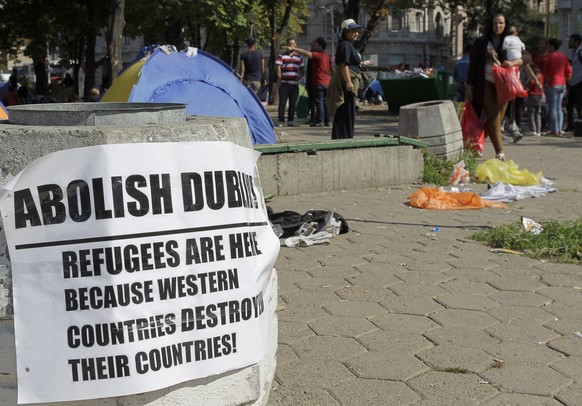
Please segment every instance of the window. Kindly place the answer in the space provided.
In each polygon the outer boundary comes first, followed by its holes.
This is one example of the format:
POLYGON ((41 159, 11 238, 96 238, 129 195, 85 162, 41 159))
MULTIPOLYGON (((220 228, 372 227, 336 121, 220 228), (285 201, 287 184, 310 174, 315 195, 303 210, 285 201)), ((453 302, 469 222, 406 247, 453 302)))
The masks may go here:
POLYGON ((444 30, 442 20, 442 16, 440 12, 438 13, 437 14, 435 20, 435 32, 437 36, 441 36, 444 34, 444 30))
POLYGON ((402 13, 396 13, 391 16, 391 23, 392 21, 391 27, 390 27, 392 31, 401 31, 402 29, 402 23, 403 17, 402 13))
POLYGON ((415 17, 416 19, 416 32, 424 32, 423 25, 423 15, 421 12, 417 12, 415 17))

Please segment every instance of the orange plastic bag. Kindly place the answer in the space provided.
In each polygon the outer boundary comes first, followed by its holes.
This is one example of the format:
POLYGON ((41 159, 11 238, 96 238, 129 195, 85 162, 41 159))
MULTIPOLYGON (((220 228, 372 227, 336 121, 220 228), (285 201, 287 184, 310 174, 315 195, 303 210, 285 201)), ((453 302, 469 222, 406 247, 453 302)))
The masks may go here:
POLYGON ((482 154, 484 147, 484 130, 483 125, 477 115, 471 102, 467 102, 464 107, 460 122, 462 131, 463 143, 465 150, 470 150, 482 154))
POLYGON ((424 187, 416 190, 410 197, 410 204, 414 207, 432 210, 456 210, 479 209, 485 207, 506 208, 507 206, 503 203, 485 200, 473 192, 461 192, 457 193, 445 191, 438 188, 432 188, 424 187))
POLYGON ((495 82, 498 104, 501 105, 517 97, 523 98, 527 97, 528 94, 523 85, 519 76, 519 67, 517 66, 504 67, 500 65, 493 65, 493 74, 495 82))

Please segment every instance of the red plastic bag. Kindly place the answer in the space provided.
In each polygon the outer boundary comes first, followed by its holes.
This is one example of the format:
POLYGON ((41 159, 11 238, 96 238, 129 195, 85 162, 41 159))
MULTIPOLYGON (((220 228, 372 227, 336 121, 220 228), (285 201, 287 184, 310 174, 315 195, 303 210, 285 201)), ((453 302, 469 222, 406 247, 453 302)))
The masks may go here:
POLYGON ((493 73, 497 95, 498 103, 500 105, 512 100, 516 97, 525 98, 528 94, 523 85, 519 77, 519 67, 517 66, 504 67, 500 65, 493 65, 493 73))
POLYGON ((460 122, 462 131, 463 143, 465 150, 470 150, 480 155, 484 149, 484 130, 483 125, 477 115, 471 102, 469 100, 464 107, 460 122))

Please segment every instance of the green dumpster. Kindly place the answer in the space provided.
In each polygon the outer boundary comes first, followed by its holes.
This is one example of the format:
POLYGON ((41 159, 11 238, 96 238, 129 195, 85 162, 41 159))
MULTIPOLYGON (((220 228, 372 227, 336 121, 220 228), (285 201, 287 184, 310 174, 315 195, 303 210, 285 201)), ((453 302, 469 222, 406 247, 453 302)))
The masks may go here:
POLYGON ((437 71, 436 76, 437 85, 439 93, 441 99, 446 100, 456 100, 456 85, 454 81, 451 73, 446 71, 437 71))
POLYGON ((450 72, 438 72, 435 76, 426 78, 422 77, 400 78, 393 78, 379 79, 384 95, 389 107, 389 111, 394 112, 398 112, 401 106, 420 102, 436 100, 451 99, 455 99, 455 89, 450 72))
POLYGON ((401 106, 419 102, 434 100, 439 100, 440 98, 437 86, 436 78, 432 77, 427 78, 419 77, 413 77, 409 78, 399 78, 379 79, 384 95, 389 107, 389 111, 394 112, 398 112, 401 106))

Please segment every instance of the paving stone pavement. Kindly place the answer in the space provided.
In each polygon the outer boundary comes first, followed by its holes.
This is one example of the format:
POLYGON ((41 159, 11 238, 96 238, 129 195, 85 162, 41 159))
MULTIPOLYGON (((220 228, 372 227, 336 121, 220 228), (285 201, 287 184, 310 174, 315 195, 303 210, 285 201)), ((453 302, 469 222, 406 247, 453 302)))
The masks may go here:
MULTIPOLYGON (((468 405, 582 405, 582 265, 557 264, 516 255, 490 253, 490 248, 467 238, 476 231, 516 221, 523 215, 537 221, 578 219, 582 212, 582 138, 526 137, 519 143, 506 145, 506 154, 521 167, 542 174, 555 182, 558 192, 509 204, 507 208, 458 211, 428 211, 407 206, 408 196, 421 185, 406 185, 329 193, 309 191, 297 196, 277 197, 269 204, 275 211, 290 210, 302 213, 311 209, 335 210, 347 219, 351 231, 332 239, 330 244, 301 248, 282 247, 276 266, 279 272, 279 340, 277 367, 268 405, 415 405, 419 406, 468 405)), ((397 130, 397 122, 375 115, 358 117, 357 135, 363 137, 397 130)), ((330 128, 314 129, 303 126, 285 130, 284 141, 327 141, 330 128)), ((485 157, 493 157, 491 146, 486 143, 485 157)), ((485 185, 472 185, 482 191, 485 185)))

